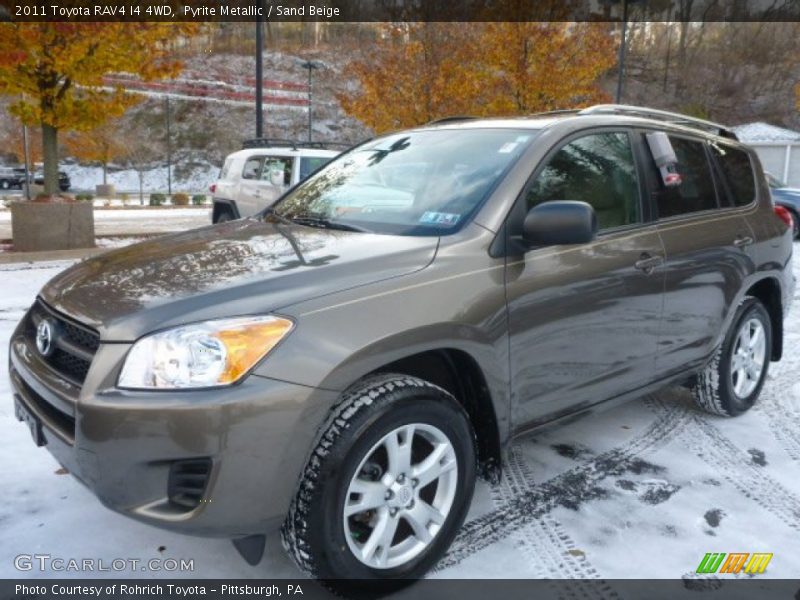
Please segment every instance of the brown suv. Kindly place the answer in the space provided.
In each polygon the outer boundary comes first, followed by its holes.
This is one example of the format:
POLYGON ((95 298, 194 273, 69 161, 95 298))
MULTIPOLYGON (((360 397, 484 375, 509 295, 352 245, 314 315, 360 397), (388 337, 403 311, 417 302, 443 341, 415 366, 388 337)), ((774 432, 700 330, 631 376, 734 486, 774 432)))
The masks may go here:
POLYGON ((718 415, 740 415, 756 402, 770 362, 781 358, 784 317, 792 297, 792 228, 786 214, 774 209, 758 157, 721 126, 670 113, 620 106, 601 106, 578 111, 514 119, 452 119, 381 137, 344 153, 259 215, 122 248, 75 265, 47 284, 11 338, 10 367, 18 417, 29 424, 35 441, 49 450, 108 506, 140 521, 186 533, 231 537, 247 560, 259 561, 266 534, 282 525, 285 545, 302 570, 324 579, 420 577, 444 554, 468 511, 476 474, 496 480, 508 439, 537 426, 621 398, 634 398, 669 384, 689 382, 701 407, 718 415))

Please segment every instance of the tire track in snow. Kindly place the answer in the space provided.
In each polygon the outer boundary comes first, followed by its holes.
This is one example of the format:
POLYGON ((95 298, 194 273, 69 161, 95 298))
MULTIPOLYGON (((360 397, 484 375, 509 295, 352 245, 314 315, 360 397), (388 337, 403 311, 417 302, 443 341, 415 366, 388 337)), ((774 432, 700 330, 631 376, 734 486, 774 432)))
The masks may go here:
POLYGON ((685 406, 677 404, 665 408, 661 403, 653 407, 660 415, 644 430, 626 443, 599 455, 542 483, 532 486, 521 493, 515 494, 493 511, 467 522, 462 528, 447 553, 433 570, 438 571, 457 565, 465 559, 527 525, 536 521, 558 506, 577 508, 582 502, 606 494, 597 484, 608 477, 643 468, 648 464, 639 457, 643 452, 666 443, 678 433, 680 426, 687 422, 689 414, 685 406))
MULTIPOLYGON (((617 594, 601 580, 588 583, 584 580, 597 578, 598 574, 584 554, 578 550, 575 543, 557 519, 546 513, 539 519, 528 524, 513 534, 523 554, 536 569, 536 576, 542 578, 553 578, 564 579, 553 590, 559 598, 619 598, 617 594), (598 589, 598 583, 604 587, 598 589)), ((492 488, 492 495, 496 506, 503 506, 511 503, 516 495, 530 493, 535 486, 535 479, 520 450, 520 444, 514 442, 509 449, 502 482, 492 488)))
POLYGON ((780 519, 785 525, 800 532, 800 498, 766 473, 763 467, 753 464, 750 455, 724 434, 709 421, 709 417, 698 412, 690 412, 687 426, 681 432, 680 439, 691 451, 712 468, 721 477, 730 483, 739 493, 780 519))

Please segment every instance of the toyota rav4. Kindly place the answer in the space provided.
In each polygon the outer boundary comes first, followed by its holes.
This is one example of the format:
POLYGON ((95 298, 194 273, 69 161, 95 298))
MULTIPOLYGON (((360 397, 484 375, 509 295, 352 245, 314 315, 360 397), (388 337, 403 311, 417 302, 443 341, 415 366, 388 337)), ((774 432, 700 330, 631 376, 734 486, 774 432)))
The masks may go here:
POLYGON ((718 124, 647 109, 607 105, 577 111, 509 119, 450 119, 371 140, 338 157, 256 216, 153 240, 86 260, 62 272, 45 286, 11 338, 10 365, 17 415, 48 450, 110 508, 152 525, 197 535, 229 537, 252 564, 260 560, 266 534, 280 527, 286 548, 302 570, 325 580, 421 577, 446 551, 466 516, 477 476, 497 479, 508 440, 545 423, 673 384, 690 384, 700 408, 716 415, 737 416, 754 406, 771 362, 781 358, 784 318, 793 294, 791 218, 774 206, 756 154, 718 124))

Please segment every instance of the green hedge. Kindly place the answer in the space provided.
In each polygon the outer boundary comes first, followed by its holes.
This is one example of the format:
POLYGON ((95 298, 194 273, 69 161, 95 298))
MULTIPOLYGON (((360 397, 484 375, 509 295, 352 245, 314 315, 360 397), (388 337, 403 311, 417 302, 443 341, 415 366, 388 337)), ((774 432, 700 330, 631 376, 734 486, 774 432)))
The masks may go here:
POLYGON ((149 197, 149 206, 159 206, 163 205, 166 201, 166 195, 162 193, 151 193, 149 197))

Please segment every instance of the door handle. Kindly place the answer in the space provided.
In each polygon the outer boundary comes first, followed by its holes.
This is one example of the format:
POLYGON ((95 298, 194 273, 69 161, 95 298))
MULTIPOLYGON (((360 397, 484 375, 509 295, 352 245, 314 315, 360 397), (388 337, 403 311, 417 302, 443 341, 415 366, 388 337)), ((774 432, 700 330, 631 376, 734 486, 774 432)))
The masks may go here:
POLYGON ((653 255, 646 252, 641 254, 640 259, 634 263, 635 268, 642 271, 648 275, 657 267, 663 264, 664 260, 663 256, 653 255))
POLYGON ((752 245, 754 241, 753 237, 749 236, 743 236, 739 235, 733 242, 733 245, 738 248, 743 248, 752 245))

